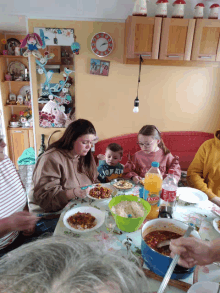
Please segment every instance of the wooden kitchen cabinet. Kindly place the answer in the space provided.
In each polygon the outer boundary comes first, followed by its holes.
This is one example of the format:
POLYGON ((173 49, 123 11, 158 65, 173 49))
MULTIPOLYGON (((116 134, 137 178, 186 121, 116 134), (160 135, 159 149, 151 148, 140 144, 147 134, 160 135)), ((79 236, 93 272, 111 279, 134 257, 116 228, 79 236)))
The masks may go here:
POLYGON ((24 150, 30 147, 33 147, 34 149, 34 144, 33 129, 30 129, 19 128, 15 129, 9 129, 8 132, 9 152, 11 160, 12 160, 18 170, 17 160, 22 154, 24 150))
POLYGON ((160 51, 159 59, 164 60, 190 60, 193 41, 194 32, 195 28, 195 19, 184 19, 168 18, 163 19, 161 36, 160 51))
POLYGON ((126 21, 125 28, 125 58, 139 58, 140 54, 142 55, 143 59, 158 59, 161 29, 162 18, 147 17, 129 16, 126 21))
POLYGON ((207 61, 220 61, 220 20, 204 19, 197 19, 196 23, 193 46, 192 51, 192 60, 207 61))

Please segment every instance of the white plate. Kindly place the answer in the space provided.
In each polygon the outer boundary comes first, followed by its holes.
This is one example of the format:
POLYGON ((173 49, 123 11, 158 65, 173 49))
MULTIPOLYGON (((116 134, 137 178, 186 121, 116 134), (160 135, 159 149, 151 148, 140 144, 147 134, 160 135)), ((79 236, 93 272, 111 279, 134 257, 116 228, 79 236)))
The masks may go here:
POLYGON ((80 207, 74 208, 66 212, 66 213, 63 218, 63 222, 66 227, 71 230, 77 233, 84 233, 93 231, 100 227, 101 227, 104 222, 105 218, 105 213, 93 207, 87 206, 84 206, 80 207), (81 230, 71 227, 67 221, 68 218, 73 215, 77 213, 78 212, 85 213, 89 213, 96 218, 97 224, 93 228, 89 229, 81 230))
POLYGON ((177 196, 178 196, 180 200, 190 203, 199 203, 199 202, 208 200, 208 196, 203 192, 197 189, 188 187, 179 187, 177 190, 177 196))
POLYGON ((189 290, 188 289, 187 293, 218 293, 219 284, 215 282, 203 281, 201 282, 195 283, 195 284, 191 286, 189 290))
POLYGON ((90 188, 89 186, 86 190, 87 197, 91 199, 99 201, 104 201, 109 200, 113 197, 112 196, 116 196, 117 194, 117 189, 109 183, 101 183, 97 184, 93 184, 90 188), (99 199, 93 197, 89 195, 90 190, 96 187, 97 185, 101 187, 103 187, 107 188, 111 190, 111 195, 109 198, 99 199))
POLYGON ((219 218, 215 218, 213 221, 213 226, 218 233, 220 233, 220 229, 218 227, 217 221, 220 221, 220 219, 219 218))

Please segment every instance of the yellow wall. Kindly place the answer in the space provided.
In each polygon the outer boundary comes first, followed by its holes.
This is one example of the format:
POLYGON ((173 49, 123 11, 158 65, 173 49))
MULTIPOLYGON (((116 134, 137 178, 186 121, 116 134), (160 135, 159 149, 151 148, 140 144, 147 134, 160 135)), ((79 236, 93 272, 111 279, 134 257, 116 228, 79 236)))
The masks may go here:
MULTIPOLYGON (((145 124, 154 124, 162 131, 182 131, 192 130, 209 132, 213 132, 220 124, 220 93, 219 89, 220 85, 220 68, 206 68, 155 66, 142 66, 140 89, 139 88, 140 111, 137 115, 132 112, 133 104, 136 94, 138 75, 138 65, 123 65, 124 35, 125 23, 97 22, 42 20, 29 20, 29 32, 33 32, 33 27, 51 27, 74 28, 77 39, 81 46, 80 54, 75 57, 75 67, 76 117, 88 119, 94 124, 100 139, 103 139, 122 134, 137 132, 145 124), (100 59, 91 52, 90 43, 92 36, 96 33, 102 31, 109 33, 113 38, 115 47, 111 55, 103 59, 110 61, 110 72, 108 77, 89 74, 90 58, 100 59)), ((40 133, 46 133, 47 136, 56 129, 43 129, 38 127, 37 119, 37 140, 39 149, 40 133)), ((36 106, 36 97, 34 97, 36 106)))

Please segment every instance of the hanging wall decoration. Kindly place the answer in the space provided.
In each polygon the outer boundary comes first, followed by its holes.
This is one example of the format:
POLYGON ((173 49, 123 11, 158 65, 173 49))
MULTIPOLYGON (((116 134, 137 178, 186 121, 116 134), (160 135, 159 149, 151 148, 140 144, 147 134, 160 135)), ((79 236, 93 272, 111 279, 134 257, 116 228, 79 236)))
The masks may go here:
POLYGON ((41 93, 41 97, 39 99, 39 103, 42 102, 45 104, 42 109, 39 113, 39 117, 40 127, 64 127, 67 119, 67 114, 71 111, 71 107, 72 99, 69 89, 73 82, 73 81, 70 75, 73 71, 65 67, 63 74, 63 80, 61 80, 57 83, 51 83, 52 78, 54 73, 52 70, 46 71, 45 67, 47 64, 48 60, 53 59, 54 55, 53 53, 45 52, 43 57, 39 60, 35 59, 38 66, 37 70, 40 75, 44 74, 46 79, 44 83, 40 85, 42 89, 41 93), (47 98, 43 98, 45 95, 47 98))
POLYGON ((75 113, 75 96, 73 84, 73 77, 70 76, 74 70, 74 54, 79 54, 80 45, 76 41, 76 37, 74 33, 74 29, 60 28, 34 28, 34 32, 40 35, 42 42, 41 58, 36 59, 38 78, 38 98, 39 120, 40 127, 66 127, 68 121, 74 121, 75 113))
POLYGON ((71 46, 71 44, 75 41, 74 38, 74 29, 60 28, 34 28, 34 32, 38 34, 42 37, 43 35, 43 40, 42 40, 45 44, 45 46, 51 45, 56 46, 71 46))
POLYGON ((40 47, 44 44, 43 43, 40 37, 37 33, 31 33, 33 34, 29 34, 25 37, 20 46, 20 48, 24 48, 26 45, 28 48, 23 54, 24 57, 28 57, 28 55, 32 53, 35 57, 40 58, 41 58, 41 54, 38 51, 38 47, 40 47))

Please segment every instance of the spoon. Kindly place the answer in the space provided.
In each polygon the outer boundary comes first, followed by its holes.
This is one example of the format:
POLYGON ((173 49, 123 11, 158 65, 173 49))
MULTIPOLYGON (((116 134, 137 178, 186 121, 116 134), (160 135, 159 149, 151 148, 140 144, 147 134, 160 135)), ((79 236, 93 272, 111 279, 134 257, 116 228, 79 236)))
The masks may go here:
MULTIPOLYGON (((177 254, 176 254, 173 259, 165 275, 158 291, 156 292, 158 293, 162 293, 164 292, 169 281, 175 267, 178 262, 180 256, 177 254)), ((187 230, 186 231, 183 237, 185 238, 189 236, 194 229, 195 226, 191 223, 190 223, 187 230)))
POLYGON ((161 248, 161 247, 170 245, 170 240, 165 240, 157 244, 157 248, 161 248))

